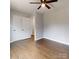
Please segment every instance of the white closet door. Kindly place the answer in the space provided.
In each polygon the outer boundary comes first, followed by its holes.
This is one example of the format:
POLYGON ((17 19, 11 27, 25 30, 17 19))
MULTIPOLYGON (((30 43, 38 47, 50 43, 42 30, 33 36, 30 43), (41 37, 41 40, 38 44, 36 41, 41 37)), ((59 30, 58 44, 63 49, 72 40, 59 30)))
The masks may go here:
POLYGON ((21 26, 21 18, 23 17, 16 15, 14 15, 13 18, 13 26, 17 26, 19 29, 21 26))
POLYGON ((22 16, 18 15, 13 15, 12 19, 11 20, 11 41, 15 41, 24 39, 29 38, 30 38, 30 37, 32 33, 32 19, 22 16))
POLYGON ((22 30, 23 32, 22 33, 24 38, 30 37, 32 33, 32 20, 29 18, 23 17, 22 22, 22 30))
POLYGON ((12 41, 20 40, 21 38, 21 17, 16 15, 13 15, 13 23, 11 29, 12 27, 11 31, 12 29, 12 41))

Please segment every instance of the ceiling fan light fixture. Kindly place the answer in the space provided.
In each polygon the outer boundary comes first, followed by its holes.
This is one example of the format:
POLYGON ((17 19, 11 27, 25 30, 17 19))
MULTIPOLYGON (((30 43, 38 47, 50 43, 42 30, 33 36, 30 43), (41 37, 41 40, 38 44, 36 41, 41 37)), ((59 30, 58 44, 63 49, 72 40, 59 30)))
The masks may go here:
POLYGON ((43 2, 41 6, 44 7, 45 7, 45 4, 43 2))
POLYGON ((57 2, 59 0, 40 0, 40 2, 30 2, 30 4, 41 4, 37 9, 39 10, 42 6, 44 8, 45 7, 49 9, 51 9, 51 7, 47 4, 50 3, 57 2))

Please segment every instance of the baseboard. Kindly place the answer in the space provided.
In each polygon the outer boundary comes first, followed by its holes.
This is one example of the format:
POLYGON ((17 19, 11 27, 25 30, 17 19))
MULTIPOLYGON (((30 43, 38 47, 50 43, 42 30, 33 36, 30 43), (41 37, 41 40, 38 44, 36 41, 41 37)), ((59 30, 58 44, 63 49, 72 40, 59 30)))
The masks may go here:
POLYGON ((40 38, 36 38, 36 41, 42 39, 42 37, 40 38))
MULTIPOLYGON (((58 41, 59 40, 52 39, 47 37, 42 37, 42 38, 36 38, 36 40, 35 41, 45 38, 44 39, 48 39, 48 40, 51 40, 62 44, 69 45, 69 44, 61 41, 58 41)), ((10 41, 11 44, 12 42, 19 41, 19 40, 13 40, 13 41, 10 41)), ((20 40, 24 40, 24 39, 20 39, 20 40)), ((27 38, 25 38, 26 40, 27 38)), ((29 37, 28 37, 29 38, 29 37)))
POLYGON ((61 44, 68 45, 70 44, 64 42, 53 39, 45 37, 42 38, 50 40, 57 42, 61 44))
POLYGON ((16 40, 10 41, 10 43, 12 43, 16 41, 23 40, 30 38, 31 37, 26 37, 28 38, 16 40))

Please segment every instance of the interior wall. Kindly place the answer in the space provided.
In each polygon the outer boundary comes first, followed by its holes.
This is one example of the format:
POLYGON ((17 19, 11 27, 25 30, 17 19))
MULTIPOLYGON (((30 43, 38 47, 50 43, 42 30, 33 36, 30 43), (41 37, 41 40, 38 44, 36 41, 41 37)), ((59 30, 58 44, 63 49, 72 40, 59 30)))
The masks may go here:
POLYGON ((39 13, 36 13, 35 16, 35 21, 36 25, 35 23, 36 29, 36 40, 38 40, 42 38, 43 38, 43 14, 39 13))
POLYGON ((67 44, 69 44, 69 11, 68 7, 69 9, 68 4, 68 0, 65 0, 65 2, 62 1, 61 7, 57 10, 57 8, 54 13, 54 10, 48 12, 44 14, 44 32, 43 37, 48 39, 62 43, 67 44))
POLYGON ((69 6, 68 8, 69 4, 68 6, 69 0, 60 0, 56 3, 59 4, 55 6, 57 7, 53 6, 56 8, 51 7, 54 9, 51 9, 43 14, 37 13, 35 13, 35 15, 32 15, 32 18, 31 15, 15 11, 12 11, 11 14, 11 41, 16 41, 22 39, 29 38, 32 33, 32 28, 33 30, 32 26, 33 28, 33 23, 32 25, 33 21, 30 19, 33 19, 33 16, 34 16, 35 22, 34 20, 35 25, 34 23, 35 27, 34 28, 36 32, 35 31, 36 39, 37 40, 43 38, 45 38, 55 41, 66 44, 70 43, 69 42, 69 17, 68 12, 69 14, 68 10, 69 12, 69 6), (24 28, 26 30, 21 30, 24 28), (23 26, 22 24, 23 21, 23 26))
POLYGON ((15 11, 11 11, 11 19, 10 17, 11 24, 10 25, 11 29, 11 33, 10 31, 11 35, 11 39, 10 37, 11 41, 10 39, 11 42, 24 39, 29 38, 30 38, 30 37, 32 33, 32 24, 33 20, 32 20, 31 16, 30 16, 26 14, 24 14, 20 12, 15 11))

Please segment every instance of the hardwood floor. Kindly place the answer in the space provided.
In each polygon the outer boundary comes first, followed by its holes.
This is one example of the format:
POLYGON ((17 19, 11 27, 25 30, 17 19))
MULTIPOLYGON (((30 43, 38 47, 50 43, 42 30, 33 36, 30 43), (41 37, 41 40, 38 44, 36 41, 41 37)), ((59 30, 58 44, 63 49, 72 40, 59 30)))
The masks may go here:
POLYGON ((11 43, 11 48, 10 46, 11 52, 11 59, 69 59, 68 55, 69 53, 69 47, 65 45, 55 42, 45 39, 38 40, 36 43, 31 39, 30 38, 28 39, 22 40, 11 43))

